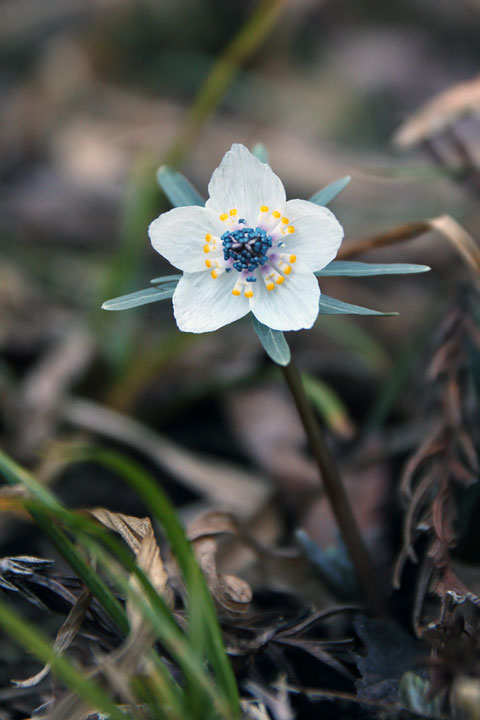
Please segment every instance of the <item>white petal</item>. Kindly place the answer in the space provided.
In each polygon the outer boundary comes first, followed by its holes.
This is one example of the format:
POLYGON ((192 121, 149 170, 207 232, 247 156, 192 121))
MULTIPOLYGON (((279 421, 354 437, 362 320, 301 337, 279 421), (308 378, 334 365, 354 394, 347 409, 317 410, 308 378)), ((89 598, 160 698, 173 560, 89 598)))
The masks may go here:
POLYGON ((207 272, 187 273, 180 279, 173 296, 174 313, 179 329, 185 332, 200 333, 213 331, 242 317, 248 313, 250 309, 248 299, 243 296, 233 296, 232 291, 238 276, 237 272, 225 273, 215 279, 207 272))
POLYGON ((271 211, 276 210, 282 212, 286 199, 285 191, 282 182, 272 170, 269 165, 261 162, 244 146, 240 144, 234 144, 224 156, 219 167, 214 171, 208 187, 209 195, 206 206, 220 213, 228 212, 232 209, 238 209, 238 218, 245 218, 250 226, 255 226, 260 207, 265 204, 271 211))
POLYGON ((287 276, 284 283, 275 287, 272 291, 268 291, 263 281, 259 278, 255 284, 255 294, 251 302, 252 312, 260 322, 273 329, 286 331, 312 327, 318 315, 320 292, 317 279, 305 264, 298 260, 293 266, 291 274, 287 276))
POLYGON ((183 271, 194 272, 204 269, 206 257, 203 248, 206 243, 205 237, 207 233, 217 235, 225 230, 224 229, 215 212, 199 206, 190 206, 175 208, 161 215, 150 224, 148 232, 154 249, 162 255, 173 265, 183 271))
POLYGON ((326 208, 304 200, 296 199, 287 202, 284 208, 284 213, 295 230, 291 235, 287 235, 285 241, 288 251, 294 253, 314 272, 323 268, 335 258, 343 238, 344 233, 342 227, 331 211, 326 208))

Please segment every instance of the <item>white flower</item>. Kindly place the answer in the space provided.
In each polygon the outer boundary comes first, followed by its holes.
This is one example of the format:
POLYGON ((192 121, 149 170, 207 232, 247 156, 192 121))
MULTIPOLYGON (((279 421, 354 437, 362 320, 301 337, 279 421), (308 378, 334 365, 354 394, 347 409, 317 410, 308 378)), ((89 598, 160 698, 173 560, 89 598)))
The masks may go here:
POLYGON ((209 197, 205 206, 179 207, 163 214, 150 224, 149 233, 153 247, 183 273, 173 296, 174 313, 179 330, 196 333, 213 331, 244 316, 251 311, 259 321, 273 329, 286 331, 312 327, 318 315, 320 291, 314 272, 323 268, 335 257, 343 237, 343 229, 332 213, 324 207, 299 199, 286 201, 284 185, 268 165, 259 161, 243 145, 234 144, 213 174, 208 187, 209 197))

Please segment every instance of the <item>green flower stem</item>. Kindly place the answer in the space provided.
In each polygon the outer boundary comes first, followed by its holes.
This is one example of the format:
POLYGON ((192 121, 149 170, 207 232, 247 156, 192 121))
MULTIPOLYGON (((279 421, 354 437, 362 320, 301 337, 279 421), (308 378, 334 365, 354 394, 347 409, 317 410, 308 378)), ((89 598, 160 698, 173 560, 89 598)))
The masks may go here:
POLYGON ((327 445, 321 428, 308 401, 300 375, 292 360, 288 365, 282 368, 287 383, 292 395, 307 436, 313 455, 319 469, 324 489, 336 519, 359 582, 363 591, 366 603, 370 611, 378 617, 384 617, 388 614, 387 603, 370 558, 361 535, 337 467, 327 445))

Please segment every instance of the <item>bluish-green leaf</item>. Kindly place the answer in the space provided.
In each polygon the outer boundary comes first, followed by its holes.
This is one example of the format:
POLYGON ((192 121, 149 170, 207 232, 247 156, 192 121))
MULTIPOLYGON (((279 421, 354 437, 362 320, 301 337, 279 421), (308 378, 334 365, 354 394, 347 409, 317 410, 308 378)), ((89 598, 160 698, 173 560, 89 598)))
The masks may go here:
POLYGON ((181 274, 169 274, 171 275, 162 276, 151 279, 150 282, 153 285, 162 285, 171 282, 178 282, 182 276, 181 274))
POLYGON ((430 270, 429 266, 414 264, 397 263, 387 264, 346 261, 333 261, 320 271, 315 272, 315 276, 348 276, 353 277, 383 275, 401 275, 428 272, 430 270))
POLYGON ((157 172, 157 182, 171 203, 174 207, 193 206, 205 206, 205 200, 192 184, 181 173, 166 166, 161 166, 157 172))
POLYGON ((319 303, 319 313, 328 315, 333 314, 373 315, 378 316, 394 316, 399 314, 396 312, 382 312, 351 304, 342 301, 322 294, 319 303))
POLYGON ((318 205, 323 206, 328 205, 349 183, 352 177, 348 176, 345 176, 329 184, 321 189, 310 198, 310 201, 318 205))
POLYGON ((272 360, 276 363, 283 366, 288 365, 291 359, 291 353, 287 342, 282 331, 272 329, 264 325, 252 315, 253 326, 256 333, 260 340, 265 351, 272 360))
POLYGON ((169 283, 156 287, 152 287, 143 289, 130 294, 109 300, 103 303, 102 308, 103 310, 117 311, 124 310, 150 303, 171 298, 177 285, 177 281, 169 283))
POLYGON ((269 159, 268 152, 267 148, 261 143, 256 143, 252 150, 252 153, 257 159, 266 164, 268 164, 269 159))

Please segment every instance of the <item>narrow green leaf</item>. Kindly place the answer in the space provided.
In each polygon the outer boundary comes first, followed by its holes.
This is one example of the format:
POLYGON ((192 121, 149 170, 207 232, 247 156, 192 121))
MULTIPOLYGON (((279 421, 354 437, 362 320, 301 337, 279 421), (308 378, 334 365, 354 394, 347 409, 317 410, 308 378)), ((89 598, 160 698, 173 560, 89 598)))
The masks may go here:
POLYGON ((27 622, 5 602, 0 601, 0 623, 5 631, 17 642, 44 663, 49 663, 56 675, 90 707, 106 713, 111 720, 127 720, 127 717, 98 685, 81 673, 67 658, 56 653, 53 649, 52 644, 46 636, 34 626, 27 622))
POLYGON ((335 314, 373 315, 378 316, 395 316, 400 313, 394 312, 382 312, 351 304, 342 301, 322 294, 319 303, 319 313, 328 315, 335 314))
MULTIPOLYGON (((52 516, 73 534, 78 544, 98 561, 118 586, 121 593, 127 596, 133 595, 143 615, 154 627, 160 640, 178 662, 186 677, 210 696, 210 703, 218 700, 218 706, 223 708, 223 718, 236 718, 238 703, 235 684, 225 696, 219 697, 219 688, 213 685, 204 667, 203 659, 194 653, 191 643, 177 624, 174 617, 162 598, 153 587, 144 572, 138 567, 128 551, 110 534, 90 520, 63 507, 51 492, 0 451, 0 469, 12 485, 20 482, 29 488, 36 500, 25 501, 25 506, 70 565, 98 598, 106 610, 109 611, 108 598, 96 591, 104 585, 99 576, 87 566, 87 572, 82 568, 86 565, 78 551, 52 520, 52 516), (114 553, 128 571, 135 574, 144 589, 148 602, 141 595, 137 597, 127 578, 117 571, 111 557, 97 541, 97 537, 114 553)), ((176 543, 171 543, 174 552, 177 548, 179 539, 184 542, 181 566, 191 575, 196 574, 207 594, 207 598, 192 593, 191 600, 203 609, 204 613, 200 620, 206 625, 205 632, 210 644, 217 634, 217 647, 223 654, 223 667, 235 682, 224 648, 214 609, 202 574, 173 509, 166 496, 162 495, 163 516, 161 522, 163 526, 168 525, 173 538, 177 527, 176 543)), ((139 480, 149 477, 126 458, 107 452, 92 452, 81 458, 93 459, 113 467, 122 476, 130 480, 135 489, 139 480)), ((125 632, 129 629, 123 609, 119 606, 124 622, 117 622, 125 632)), ((211 663, 215 666, 214 658, 210 657, 211 663)), ((190 584, 187 580, 187 587, 190 591, 190 584)), ((115 612, 111 613, 115 620, 115 612)), ((112 596, 118 606, 118 601, 112 596)))
POLYGON ((349 183, 352 177, 348 176, 345 176, 329 184, 321 189, 310 198, 310 202, 323 206, 328 205, 349 183))
POLYGON ((170 282, 178 282, 181 278, 183 274, 169 274, 171 275, 162 276, 151 279, 150 282, 153 285, 163 285, 170 282))
POLYGON ((312 404, 322 417, 327 426, 333 430, 336 434, 344 439, 351 439, 354 429, 353 425, 346 407, 337 393, 328 384, 317 378, 307 373, 302 373, 302 380, 306 393, 312 404))
POLYGON ((0 472, 11 485, 21 484, 28 488, 37 502, 31 501, 25 501, 25 507, 69 565, 77 574, 97 598, 105 610, 124 633, 128 632, 128 622, 123 608, 110 590, 100 578, 85 561, 81 554, 62 531, 52 522, 51 513, 61 521, 69 520, 71 514, 60 504, 52 493, 25 470, 18 465, 0 450, 0 472))
POLYGON ((174 207, 195 206, 205 206, 205 200, 192 184, 179 172, 163 164, 157 171, 157 182, 171 203, 174 207))
MULTIPOLYGON (((163 598, 152 585, 149 579, 125 549, 114 537, 100 532, 103 544, 107 546, 129 572, 134 574, 141 585, 145 595, 134 588, 125 575, 117 571, 115 564, 111 562, 111 557, 94 538, 85 533, 78 534, 78 541, 85 546, 124 596, 128 598, 140 611, 144 619, 151 625, 159 640, 176 661, 189 684, 189 688, 196 687, 197 697, 202 696, 204 702, 212 703, 218 701, 227 711, 229 707, 228 702, 219 696, 219 692, 204 666, 203 657, 195 652, 185 633, 178 625, 171 611, 163 598)), ((203 606, 203 602, 196 595, 194 601, 203 606)), ((78 518, 72 518, 76 531, 78 518)), ((180 700, 174 684, 169 688, 175 692, 180 700)), ((171 684, 173 680, 168 673, 166 677, 171 684)), ((93 530, 98 533, 98 528, 93 530)))
POLYGON ((271 329, 260 322, 252 314, 253 327, 267 355, 276 363, 283 366, 288 365, 291 359, 291 355, 289 347, 284 335, 281 331, 271 329))
POLYGON ((124 310, 154 302, 171 298, 177 285, 177 281, 169 283, 165 283, 159 287, 152 287, 137 291, 133 293, 109 300, 103 303, 102 309, 112 311, 117 311, 124 310))
POLYGON ((268 164, 269 159, 268 152, 267 148, 261 143, 256 143, 252 150, 252 153, 257 159, 266 164, 268 164))
POLYGON ((350 261, 333 261, 320 271, 315 272, 315 276, 346 276, 353 277, 383 275, 400 275, 420 273, 426 272, 430 270, 429 266, 415 264, 395 263, 388 264, 357 262, 350 261))
MULTIPOLYGON (((204 610, 199 619, 205 626, 206 650, 211 665, 216 675, 218 686, 229 705, 230 711, 228 717, 237 719, 239 704, 237 683, 224 648, 222 635, 211 596, 191 546, 178 519, 177 515, 167 496, 150 475, 128 458, 105 450, 90 451, 87 457, 103 464, 115 471, 134 488, 164 530, 180 567, 185 581, 190 602, 199 603, 204 610)), ((189 634, 196 631, 190 622, 189 634)), ((193 613, 191 619, 196 618, 193 613)))

